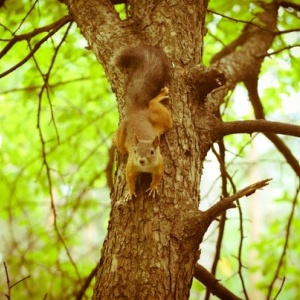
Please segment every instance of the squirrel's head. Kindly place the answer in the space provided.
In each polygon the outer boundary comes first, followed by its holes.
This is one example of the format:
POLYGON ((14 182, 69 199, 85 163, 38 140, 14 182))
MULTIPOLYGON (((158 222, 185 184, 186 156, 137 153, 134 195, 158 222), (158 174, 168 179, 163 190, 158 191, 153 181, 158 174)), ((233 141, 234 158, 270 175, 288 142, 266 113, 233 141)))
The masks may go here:
POLYGON ((135 145, 133 149, 133 158, 134 164, 135 166, 140 168, 140 172, 150 172, 152 171, 147 169, 154 167, 158 164, 160 156, 159 139, 158 135, 152 140, 139 140, 137 136, 135 136, 134 139, 135 145))

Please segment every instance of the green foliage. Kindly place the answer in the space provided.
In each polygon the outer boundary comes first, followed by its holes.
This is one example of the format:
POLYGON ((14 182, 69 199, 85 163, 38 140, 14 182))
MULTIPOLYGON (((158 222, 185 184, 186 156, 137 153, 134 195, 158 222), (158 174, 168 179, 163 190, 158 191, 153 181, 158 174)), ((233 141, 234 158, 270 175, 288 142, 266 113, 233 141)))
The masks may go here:
MULTIPOLYGON (((288 237, 288 245, 287 252, 282 261, 278 275, 276 276, 275 287, 272 294, 271 293, 273 299, 282 284, 284 287, 280 294, 283 299, 296 299, 300 297, 298 284, 300 273, 298 266, 300 262, 300 249, 298 243, 298 238, 300 226, 299 218, 293 218, 291 225, 291 231, 287 233, 288 218, 290 218, 290 214, 286 212, 281 219, 271 219, 267 226, 268 230, 260 235, 260 242, 255 243, 252 247, 256 250, 257 255, 254 263, 249 270, 253 273, 258 273, 260 277, 260 281, 257 282, 257 287, 267 294, 269 288, 268 283, 272 281, 276 273, 280 259, 282 255, 285 243, 288 237)), ((284 195, 276 201, 281 203, 284 212, 290 207, 287 199, 291 198, 291 195, 284 195)))
MULTIPOLYGON (((226 171, 233 181, 236 189, 240 189, 255 181, 264 178, 273 178, 267 191, 260 191, 246 199, 240 200, 244 220, 241 228, 239 220, 240 216, 237 210, 229 210, 226 215, 227 219, 216 277, 230 290, 243 299, 242 284, 238 271, 241 263, 241 270, 250 299, 266 299, 270 285, 275 273, 287 236, 287 220, 290 216, 291 206, 291 201, 299 184, 299 179, 273 144, 260 134, 250 135, 232 135, 224 138, 225 146, 226 171), (239 245, 242 245, 242 260, 238 261, 239 245), (243 239, 241 239, 241 229, 243 229, 243 239)), ((300 112, 298 103, 299 89, 299 48, 295 48, 278 51, 288 46, 299 44, 299 31, 278 36, 275 39, 270 53, 280 51, 264 60, 259 79, 259 92, 267 119, 299 125, 300 112)), ((260 9, 255 2, 241 1, 233 5, 231 2, 213 1, 209 3, 209 9, 227 17, 211 13, 207 14, 207 25, 208 31, 205 37, 204 62, 208 66, 212 57, 239 36, 245 24, 228 18, 239 20, 255 22, 255 13, 260 9)), ((273 300, 279 291, 278 299, 299 299, 299 290, 297 282, 299 278, 299 268, 300 250, 297 235, 300 229, 299 224, 299 211, 296 209, 292 222, 287 251, 271 294, 273 300)), ((250 120, 255 118, 245 87, 240 83, 228 96, 221 109, 223 121, 250 120)), ((220 189, 222 185, 221 176, 217 170, 216 159, 213 154, 209 153, 204 169, 201 188, 202 194, 201 207, 205 208, 219 200, 220 189)), ((201 256, 200 263, 210 269, 214 258, 219 227, 219 222, 215 223, 207 234, 205 241, 201 246, 201 256)), ((279 9, 278 30, 289 30, 293 28, 299 28, 299 16, 284 9, 279 9)), ((299 148, 300 144, 299 139, 288 137, 280 136, 296 158, 300 160, 299 148)), ((227 187, 229 194, 235 193, 230 181, 227 187)), ((198 298, 206 293, 199 291, 198 298)))
MULTIPOLYGON (((111 135, 117 127, 117 113, 114 96, 111 91, 103 70, 92 52, 86 49, 87 44, 74 23, 65 37, 68 25, 63 27, 44 43, 30 60, 1 80, 0 91, 0 260, 6 263, 9 278, 12 284, 24 279, 11 289, 11 299, 55 299, 73 299, 99 260, 99 253, 106 231, 109 209, 109 191, 106 171, 111 135), (49 73, 49 80, 45 86, 45 75, 49 73)), ((244 265, 243 272, 248 288, 252 286, 253 274, 258 274, 259 278, 254 287, 266 295, 286 238, 286 228, 294 190, 298 180, 285 161, 269 142, 260 135, 237 135, 225 137, 227 170, 239 189, 251 183, 255 179, 273 177, 272 192, 262 192, 257 201, 260 205, 252 207, 246 199, 241 201, 244 220, 245 237, 241 257, 244 265), (261 213, 262 220, 257 231, 255 217, 261 213)), ((299 98, 299 52, 294 48, 280 52, 265 59, 261 71, 259 90, 268 119, 299 124, 299 98)), ((7 0, 4 7, 0 8, 0 46, 2 50, 14 34, 20 35, 52 23, 67 14, 67 8, 56 0, 38 1, 19 1, 7 0)), ((241 291, 241 282, 237 273, 239 262, 237 258, 241 235, 238 211, 234 210, 228 213, 223 245, 217 276, 230 289, 240 295, 241 291)), ((288 247, 272 297, 276 294, 287 273, 281 298, 296 299, 300 297, 298 288, 300 252, 298 242, 298 233, 300 229, 299 213, 297 209, 291 225, 288 247)), ((207 66, 215 54, 239 36, 245 24, 210 12, 206 15, 208 32, 205 37, 204 62, 207 66)), ((225 121, 253 119, 253 112, 243 85, 238 85, 234 92, 229 95, 221 110, 225 121)), ((229 1, 210 1, 210 10, 237 20, 255 21, 255 13, 261 9, 254 2, 240 1, 234 5, 229 1)), ((214 167, 207 164, 204 170, 202 186, 202 203, 217 201, 220 195, 218 167, 210 154, 208 159, 214 167)), ((23 59, 40 40, 47 35, 47 31, 30 39, 15 44, 10 52, 1 59, 0 73, 4 72, 23 59)), ((299 16, 280 9, 278 29, 283 30, 299 27, 299 16)), ((216 226, 207 234, 214 239, 202 244, 204 264, 209 268, 215 251, 216 226)), ((276 51, 299 41, 299 32, 276 37, 271 51, 276 51)), ((283 138, 299 161, 299 141, 293 138, 283 138)), ((7 290, 5 268, 0 266, 0 299, 7 290)), ((190 299, 198 299, 205 291, 204 286, 194 282, 190 299)), ((117 8, 121 19, 125 18, 125 10, 123 4, 117 8)), ((85 299, 91 298, 91 288, 85 293, 85 299)), ((234 193, 234 187, 228 186, 229 193, 234 193)))
MULTIPOLYGON (((6 263, 11 284, 30 276, 12 288, 11 299, 42 299, 46 294, 48 299, 71 299, 80 288, 99 260, 99 251, 106 231, 109 209, 109 191, 106 178, 105 170, 108 162, 108 150, 111 145, 110 137, 117 127, 117 113, 114 96, 111 91, 103 70, 92 52, 85 49, 86 43, 74 23, 55 57, 55 52, 67 29, 67 25, 62 28, 37 51, 34 57, 21 67, 1 80, 0 93, 0 118, 1 122, 0 141, 0 185, 1 195, 0 208, 1 236, 0 255, 1 259, 0 278, 0 293, 7 293, 6 278, 2 261, 6 263), (53 60, 54 63, 47 86, 43 88, 44 80, 53 60), (54 219, 53 204, 57 215, 54 219), (41 142, 41 134, 44 141, 44 149, 41 142)), ((51 23, 67 14, 66 8, 56 1, 38 2, 16 33, 20 35, 51 23)), ((13 31, 17 29, 21 21, 33 5, 33 1, 16 2, 6 0, 5 7, 0 10, 1 28, 1 38, 8 39, 12 37, 7 28, 13 31)), ((27 55, 30 50, 26 41, 16 44, 10 52, 1 61, 0 73, 7 70, 27 55)), ((32 48, 47 33, 43 33, 29 40, 32 48)), ((91 296, 91 289, 86 294, 86 299, 91 296)), ((6 44, 2 41, 1 48, 6 44)))

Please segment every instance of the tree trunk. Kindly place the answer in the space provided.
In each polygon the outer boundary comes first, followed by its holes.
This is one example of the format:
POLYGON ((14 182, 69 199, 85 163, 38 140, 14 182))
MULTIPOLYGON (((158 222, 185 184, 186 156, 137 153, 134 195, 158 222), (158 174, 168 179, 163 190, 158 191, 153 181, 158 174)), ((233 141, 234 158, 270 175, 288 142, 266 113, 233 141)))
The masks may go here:
MULTIPOLYGON (((159 186, 158 196, 150 199, 145 192, 149 185, 149 176, 143 175, 137 180, 137 197, 129 201, 125 199, 126 191, 125 173, 126 157, 118 156, 115 186, 111 194, 111 213, 107 236, 102 250, 100 263, 95 285, 93 299, 188 299, 195 265, 199 257, 199 246, 209 225, 217 213, 204 213, 199 211, 200 180, 203 161, 213 142, 221 135, 220 130, 214 129, 220 127, 220 120, 214 117, 224 95, 236 82, 227 71, 226 61, 219 66, 229 77, 227 89, 204 101, 207 94, 224 82, 224 78, 215 70, 206 70, 201 66, 203 39, 205 33, 204 22, 208 0, 179 1, 141 0, 130 1, 128 6, 130 18, 121 21, 110 0, 79 0, 66 2, 72 15, 98 59, 102 64, 117 96, 121 117, 123 113, 124 77, 116 68, 113 58, 123 47, 144 44, 157 46, 163 49, 172 63, 170 90, 170 103, 174 126, 161 140, 161 149, 165 165, 163 179, 159 186)), ((237 67, 233 60, 232 66, 237 67)), ((232 204, 227 203, 227 209, 232 204)))

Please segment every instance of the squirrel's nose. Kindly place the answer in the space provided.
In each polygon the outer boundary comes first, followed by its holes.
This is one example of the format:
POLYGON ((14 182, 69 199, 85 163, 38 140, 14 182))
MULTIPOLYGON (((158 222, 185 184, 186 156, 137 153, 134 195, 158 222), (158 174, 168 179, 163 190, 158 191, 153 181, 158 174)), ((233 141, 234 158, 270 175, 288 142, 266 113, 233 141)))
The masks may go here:
POLYGON ((139 161, 140 165, 144 166, 145 164, 145 159, 140 159, 139 161))

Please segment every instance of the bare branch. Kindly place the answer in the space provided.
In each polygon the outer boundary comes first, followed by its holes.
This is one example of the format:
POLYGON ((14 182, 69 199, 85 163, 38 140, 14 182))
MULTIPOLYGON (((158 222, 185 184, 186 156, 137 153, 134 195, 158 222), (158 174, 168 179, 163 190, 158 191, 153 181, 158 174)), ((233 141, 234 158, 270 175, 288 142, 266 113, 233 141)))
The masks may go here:
MULTIPOLYGON (((242 257, 243 243, 245 237, 244 233, 243 220, 243 213, 240 205, 237 199, 237 205, 239 216, 240 239, 239 243, 237 259, 238 261, 238 273, 242 286, 243 291, 246 299, 250 299, 247 292, 245 282, 243 275, 243 271, 244 265, 242 261, 242 257)), ((227 191, 227 178, 230 183, 232 187, 233 192, 236 193, 236 187, 231 177, 228 173, 225 167, 225 150, 224 141, 220 140, 218 143, 220 150, 220 155, 217 154, 213 147, 213 151, 217 158, 219 162, 221 171, 222 185, 222 197, 228 197, 229 195, 227 191)), ((216 273, 216 269, 219 257, 220 257, 220 252, 221 244, 224 232, 226 217, 226 210, 221 215, 219 222, 219 233, 216 248, 216 252, 214 261, 212 267, 212 274, 215 275, 216 273)), ((205 299, 209 300, 209 291, 207 291, 205 299)))
POLYGON ((277 293, 273 299, 276 300, 279 295, 281 292, 285 282, 286 278, 285 276, 284 276, 281 283, 280 287, 277 293))
POLYGON ((13 284, 11 286, 10 281, 10 280, 7 267, 5 262, 3 262, 4 267, 5 271, 7 287, 8 291, 7 295, 6 293, 5 295, 8 300, 11 299, 11 289, 18 284, 27 279, 31 277, 30 275, 27 276, 19 280, 13 284))
POLYGON ((29 275, 25 277, 18 281, 9 287, 12 288, 21 282, 31 277, 31 275, 29 275))
MULTIPOLYGON (((300 166, 298 161, 295 157, 291 151, 286 145, 276 134, 282 134, 296 137, 300 137, 300 126, 296 125, 283 123, 279 122, 268 121, 263 119, 259 119, 255 120, 243 121, 228 122, 217 124, 215 128, 214 133, 216 134, 215 139, 220 139, 224 136, 232 134, 241 133, 246 133, 251 134, 255 132, 260 132, 264 134, 276 147, 281 153, 284 157, 288 163, 298 176, 300 175, 300 166)), ((263 111, 263 107, 259 101, 256 106, 253 101, 254 110, 261 112, 256 113, 257 117, 264 116, 263 111)))
MULTIPOLYGON (((40 47, 41 45, 57 32, 57 30, 69 22, 70 22, 70 18, 69 17, 65 17, 60 20, 61 22, 60 24, 55 27, 53 27, 47 35, 38 42, 37 42, 28 55, 24 58, 18 63, 14 66, 4 72, 0 74, 0 78, 1 78, 9 74, 20 67, 21 66, 29 60, 40 47)), ((12 46, 8 49, 4 49, 0 54, 0 58, 7 53, 7 52, 12 46)))
POLYGON ((60 241, 61 241, 69 259, 74 268, 79 280, 81 278, 80 274, 73 258, 72 257, 67 245, 59 229, 57 222, 57 214, 54 199, 52 184, 51 169, 48 160, 46 148, 46 142, 42 131, 41 124, 41 113, 42 97, 45 90, 46 90, 47 98, 49 103, 51 114, 51 120, 54 124, 57 135, 58 143, 59 139, 58 132, 56 126, 54 115, 52 108, 52 105, 48 91, 48 84, 50 76, 52 70, 57 57, 57 55, 61 46, 65 40, 73 23, 70 23, 60 42, 56 48, 46 75, 43 74, 39 67, 37 62, 33 56, 36 66, 40 73, 44 81, 44 83, 39 93, 38 114, 37 126, 39 134, 42 147, 43 166, 45 166, 46 170, 46 174, 48 182, 48 186, 50 198, 51 207, 53 214, 53 218, 54 228, 60 241))
POLYGON ((243 212, 239 202, 239 200, 237 200, 237 206, 239 215, 239 219, 240 237, 238 251, 238 257, 237 255, 238 263, 238 273, 241 283, 244 295, 246 300, 249 300, 249 297, 247 292, 246 287, 245 281, 243 275, 243 270, 244 266, 242 260, 242 254, 243 244, 245 236, 244 234, 243 217, 243 212))
POLYGON ((10 280, 7 267, 5 262, 3 262, 3 263, 5 270, 6 280, 8 292, 9 293, 4 295, 8 298, 6 299, 10 299, 10 280))
POLYGON ((292 8, 296 10, 300 11, 300 5, 292 2, 286 1, 279 1, 279 5, 285 8, 292 8))
POLYGON ((282 48, 273 52, 267 53, 269 54, 264 55, 265 57, 267 56, 271 56, 279 53, 283 51, 292 49, 293 48, 300 47, 300 44, 295 44, 297 45, 293 45, 282 48))
POLYGON ((23 18, 19 24, 19 25, 15 31, 14 30, 14 34, 20 29, 22 25, 25 21, 27 18, 31 13, 34 9, 34 8, 38 2, 38 0, 35 0, 35 1, 29 10, 26 14, 24 18, 23 18))
POLYGON ((300 30, 300 28, 294 28, 292 29, 279 31, 274 34, 278 35, 285 34, 295 32, 299 32, 300 30))
POLYGON ((253 184, 237 192, 233 195, 229 197, 223 198, 218 202, 214 205, 204 212, 209 220, 212 221, 223 212, 226 210, 230 208, 234 208, 235 206, 233 202, 245 196, 248 196, 254 193, 257 189, 261 189, 265 186, 269 184, 270 179, 267 179, 260 181, 253 184))
MULTIPOLYGON (((259 69, 257 69, 253 76, 244 81, 244 83, 248 91, 250 101, 253 107, 255 117, 262 123, 265 121, 265 117, 264 108, 261 101, 260 97, 258 93, 258 79, 259 69)), ((300 165, 298 160, 293 154, 287 145, 273 132, 269 129, 263 132, 266 137, 270 140, 284 157, 287 162, 298 176, 300 176, 300 165)), ((293 136, 299 137, 299 130, 296 125, 286 124, 283 126, 278 124, 278 129, 275 133, 287 134, 293 136)))
MULTIPOLYGON (((29 86, 20 88, 14 88, 0 92, 0 95, 3 95, 16 92, 29 92, 37 89, 41 89, 42 86, 40 85, 31 85, 33 86, 29 86)), ((66 85, 74 82, 88 80, 91 78, 89 77, 80 77, 76 78, 64 81, 60 81, 56 83, 51 84, 49 83, 48 85, 49 89, 57 87, 57 86, 66 85)))
POLYGON ((37 28, 30 32, 25 34, 19 35, 15 35, 4 48, 0 53, 0 59, 18 42, 25 40, 29 41, 35 36, 41 33, 45 32, 49 32, 52 30, 56 30, 56 31, 67 23, 71 21, 73 19, 69 16, 64 16, 64 17, 58 20, 53 23, 43 27, 37 28))
MULTIPOLYGON (((218 161, 220 166, 220 170, 222 182, 222 196, 224 197, 228 197, 229 195, 227 188, 227 184, 228 180, 230 181, 231 185, 233 185, 234 192, 236 190, 233 182, 232 179, 228 173, 225 166, 225 152, 226 154, 224 142, 222 139, 218 141, 219 151, 219 155, 217 152, 214 148, 214 146, 213 145, 212 150, 218 161)), ((224 211, 221 215, 219 222, 218 231, 218 235, 215 249, 215 253, 214 258, 211 269, 211 273, 215 276, 219 260, 220 260, 222 245, 224 236, 226 219, 226 211, 224 211)), ((211 290, 207 289, 205 297, 205 300, 209 300, 210 296, 210 291, 211 290)))
POLYGON ((296 125, 279 122, 270 121, 262 119, 255 120, 249 120, 241 121, 227 122, 221 123, 220 127, 215 129, 219 132, 215 132, 223 137, 223 136, 240 133, 246 133, 251 134, 256 132, 269 133, 282 134, 296 137, 300 137, 300 126, 296 125))
POLYGON ((276 31, 278 4, 275 2, 262 5, 264 9, 261 13, 257 14, 257 18, 264 24, 264 27, 260 27, 248 22, 242 22, 247 24, 244 29, 241 35, 227 47, 216 54, 212 60, 214 66, 221 72, 225 74, 227 81, 225 85, 217 91, 213 91, 208 97, 212 96, 207 106, 207 110, 215 113, 219 108, 220 103, 222 103, 229 90, 232 90, 238 82, 244 81, 249 78, 249 74, 255 73, 259 69, 265 55, 268 51, 273 42, 275 36, 274 32, 276 31))
POLYGON ((5 0, 0 0, 0 7, 4 6, 5 0))
POLYGON ((207 12, 209 12, 222 17, 235 22, 238 23, 250 24, 264 30, 271 32, 271 31, 266 28, 252 22, 255 18, 254 18, 250 21, 242 20, 230 17, 225 15, 208 9, 207 12))
POLYGON ((85 279, 82 286, 76 295, 76 300, 80 300, 84 298, 83 297, 91 282, 95 276, 99 267, 100 264, 97 264, 87 277, 85 279))
POLYGON ((198 280, 209 289, 210 292, 215 295, 219 298, 221 299, 234 300, 240 300, 242 299, 238 297, 221 284, 219 282, 211 273, 202 266, 198 264, 196 264, 194 272, 194 277, 198 280))

